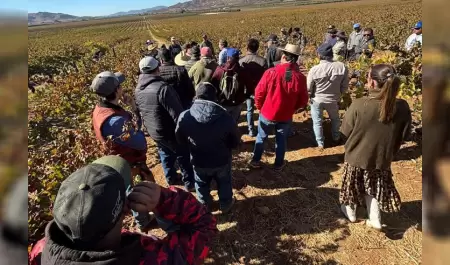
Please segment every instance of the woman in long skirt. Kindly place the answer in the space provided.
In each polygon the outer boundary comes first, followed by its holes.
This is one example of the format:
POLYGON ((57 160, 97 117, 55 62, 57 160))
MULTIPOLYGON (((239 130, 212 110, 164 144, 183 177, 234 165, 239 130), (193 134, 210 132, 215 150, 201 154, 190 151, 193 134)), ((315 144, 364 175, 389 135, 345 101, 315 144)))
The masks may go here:
POLYGON ((342 185, 340 193, 341 210, 351 222, 356 222, 356 207, 361 206, 366 206, 368 214, 367 225, 376 229, 382 229, 380 210, 384 212, 395 212, 400 209, 401 201, 392 177, 391 164, 394 156, 399 150, 402 143, 409 134, 412 120, 409 106, 406 101, 396 98, 400 87, 400 80, 393 66, 385 64, 378 64, 369 69, 367 85, 370 96, 354 100, 346 113, 342 124, 341 131, 348 139, 345 145, 345 162, 342 185))

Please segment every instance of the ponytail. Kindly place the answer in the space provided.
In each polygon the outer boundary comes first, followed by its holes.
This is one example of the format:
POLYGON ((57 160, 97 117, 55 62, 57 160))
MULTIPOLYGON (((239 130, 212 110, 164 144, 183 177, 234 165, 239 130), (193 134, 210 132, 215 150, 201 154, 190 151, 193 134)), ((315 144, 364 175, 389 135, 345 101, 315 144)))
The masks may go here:
POLYGON ((372 66, 371 73, 371 77, 378 82, 378 89, 381 89, 381 92, 377 99, 381 100, 379 119, 380 122, 385 123, 389 123, 393 120, 396 110, 396 99, 400 86, 400 78, 396 75, 395 70, 391 65, 383 64, 372 66))

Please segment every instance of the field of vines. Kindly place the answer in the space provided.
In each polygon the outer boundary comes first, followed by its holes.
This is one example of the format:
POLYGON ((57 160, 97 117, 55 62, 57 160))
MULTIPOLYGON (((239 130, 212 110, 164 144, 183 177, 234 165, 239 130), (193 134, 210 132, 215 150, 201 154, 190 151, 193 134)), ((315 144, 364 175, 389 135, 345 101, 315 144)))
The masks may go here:
MULTIPOLYGON (((404 42, 411 32, 411 26, 421 18, 421 1, 412 0, 402 1, 380 1, 366 0, 313 6, 273 8, 213 15, 169 16, 142 16, 81 22, 29 28, 28 64, 29 80, 35 85, 36 91, 28 94, 29 247, 43 236, 45 225, 52 219, 51 210, 60 183, 74 171, 102 155, 102 151, 92 131, 91 113, 98 99, 88 88, 92 80, 100 71, 121 71, 126 75, 125 92, 132 94, 137 82, 138 63, 146 40, 153 39, 165 44, 172 35, 185 42, 193 40, 200 41, 202 33, 207 33, 216 47, 219 39, 227 39, 230 45, 245 51, 246 40, 260 30, 264 38, 273 33, 278 33, 281 27, 300 27, 310 41, 303 61, 308 69, 319 62, 314 50, 321 43, 327 26, 332 24, 350 34, 352 25, 357 22, 374 29, 378 45, 372 59, 363 58, 348 64, 350 70, 358 75, 347 95, 343 96, 341 107, 344 111, 355 97, 363 97, 366 74, 370 65, 380 63, 394 64, 402 78, 402 88, 399 96, 408 100, 414 116, 414 126, 421 127, 421 48, 409 54, 403 51, 404 42), (103 50, 106 55, 98 62, 91 60, 95 50, 103 50)), ((422 234, 420 229, 421 193, 421 156, 419 144, 413 141, 406 143, 402 153, 393 166, 394 173, 401 174, 395 179, 405 204, 401 214, 384 216, 397 227, 385 234, 369 231, 361 224, 348 225, 340 216, 337 202, 342 162, 343 146, 328 149, 320 154, 313 146, 312 126, 308 114, 296 114, 294 127, 301 133, 288 141, 289 147, 286 159, 290 162, 281 177, 268 170, 257 172, 249 171, 245 163, 251 156, 254 140, 243 135, 244 145, 233 155, 233 188, 238 201, 235 212, 230 216, 218 217, 220 234, 206 263, 211 264, 419 264, 421 260, 421 244, 422 234)), ((161 185, 165 185, 154 142, 149 139, 149 166, 161 185)), ((273 161, 273 149, 269 148, 265 160, 273 161)), ((151 231, 162 237, 163 231, 151 231)), ((243 117, 240 126, 246 128, 243 117)), ((133 228, 129 221, 126 226, 133 228)))

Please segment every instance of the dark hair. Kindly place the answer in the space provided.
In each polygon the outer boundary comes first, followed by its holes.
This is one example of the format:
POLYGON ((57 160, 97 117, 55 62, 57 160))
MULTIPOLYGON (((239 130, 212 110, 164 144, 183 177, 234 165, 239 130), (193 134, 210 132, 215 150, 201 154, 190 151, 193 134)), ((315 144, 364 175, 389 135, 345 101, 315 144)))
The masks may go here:
POLYGON ((248 41, 247 45, 247 49, 253 53, 256 53, 258 51, 259 47, 259 41, 257 39, 251 38, 248 41))
POLYGON ((225 47, 228 47, 228 42, 225 40, 221 39, 220 41, 219 39, 219 44, 222 44, 224 48, 225 47))
POLYGON ((371 78, 377 81, 378 85, 377 89, 381 89, 381 93, 377 98, 381 100, 380 112, 379 121, 383 123, 388 123, 392 121, 395 114, 396 108, 396 98, 399 91, 400 85, 400 80, 398 76, 397 78, 396 72, 393 66, 386 64, 379 64, 371 67, 370 74, 371 78))
POLYGON ((191 41, 188 43, 192 46, 190 47, 196 46, 199 44, 195 41, 191 41))
POLYGON ((169 62, 173 60, 172 55, 170 51, 166 48, 161 48, 159 51, 159 58, 164 62, 169 62))
POLYGON ((299 27, 295 27, 294 30, 295 32, 299 32, 300 30, 300 28, 299 27))
POLYGON ((366 28, 365 27, 364 32, 368 31, 366 32, 370 32, 371 36, 372 34, 373 36, 374 32, 372 28, 366 28))
POLYGON ((292 63, 296 63, 298 60, 299 56, 294 54, 283 51, 283 55, 285 56, 287 61, 292 63))

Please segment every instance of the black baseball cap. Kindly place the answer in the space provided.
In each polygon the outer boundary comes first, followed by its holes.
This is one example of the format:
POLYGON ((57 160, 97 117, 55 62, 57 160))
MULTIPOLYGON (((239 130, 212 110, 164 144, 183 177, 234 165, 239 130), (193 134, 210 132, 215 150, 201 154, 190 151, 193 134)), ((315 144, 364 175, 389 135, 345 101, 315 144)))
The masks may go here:
POLYGON ((122 73, 118 72, 117 73, 113 73, 109 71, 105 71, 97 75, 94 79, 91 85, 91 89, 97 94, 104 97, 108 96, 116 92, 119 85, 125 81, 125 77, 122 73))
POLYGON ((126 190, 131 184, 131 168, 127 161, 118 156, 105 156, 82 168, 76 171, 63 181, 58 192, 54 203, 53 214, 55 222, 59 228, 75 246, 82 248, 89 248, 95 245, 109 233, 114 228, 121 217, 126 197, 126 190))

